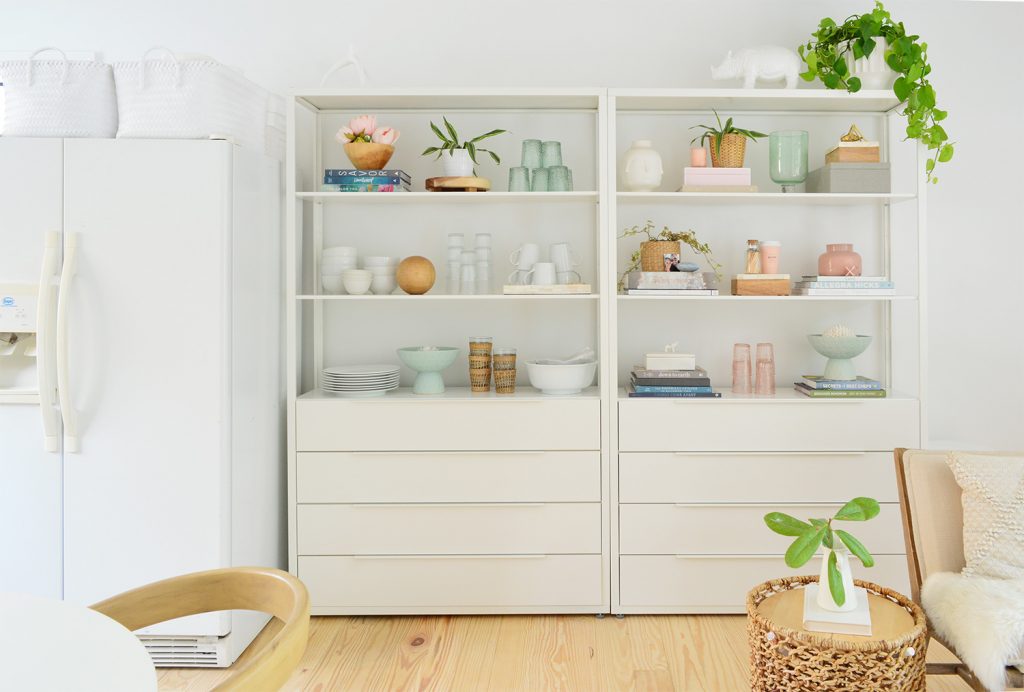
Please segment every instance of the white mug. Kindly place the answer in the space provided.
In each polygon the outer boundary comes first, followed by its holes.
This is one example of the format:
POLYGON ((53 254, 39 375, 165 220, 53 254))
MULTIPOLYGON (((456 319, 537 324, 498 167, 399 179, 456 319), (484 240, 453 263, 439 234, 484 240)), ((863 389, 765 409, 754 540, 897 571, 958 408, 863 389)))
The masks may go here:
POLYGON ((556 278, 555 264, 550 262, 536 262, 530 271, 531 277, 531 283, 534 285, 550 285, 555 284, 556 278))
POLYGON ((582 279, 580 274, 573 270, 567 271, 557 271, 557 282, 560 284, 565 284, 582 283, 582 279))
POLYGON ((528 271, 539 259, 539 246, 534 243, 525 243, 514 251, 510 256, 510 261, 517 266, 520 271, 528 271))
POLYGON ((528 284, 530 272, 522 270, 516 269, 508 276, 507 283, 513 285, 521 285, 528 284))
POLYGON ((550 259, 556 266, 558 272, 567 272, 572 270, 578 263, 568 243, 563 242, 550 245, 550 259))

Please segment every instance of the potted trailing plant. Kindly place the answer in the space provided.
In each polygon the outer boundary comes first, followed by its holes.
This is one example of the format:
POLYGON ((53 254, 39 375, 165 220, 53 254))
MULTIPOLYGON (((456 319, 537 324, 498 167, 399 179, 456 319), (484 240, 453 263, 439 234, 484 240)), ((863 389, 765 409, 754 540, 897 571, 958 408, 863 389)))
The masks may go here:
POLYGON ((857 497, 846 503, 830 519, 812 518, 805 522, 782 512, 770 512, 764 516, 765 523, 773 531, 782 535, 796 537, 785 553, 785 563, 792 568, 799 568, 808 562, 823 544, 828 554, 823 558, 819 580, 818 605, 824 609, 832 611, 848 611, 856 608, 856 599, 849 559, 851 553, 859 559, 865 567, 872 567, 875 561, 863 544, 846 531, 833 527, 833 521, 868 521, 879 514, 879 504, 875 499, 864 497, 857 497))
POLYGON ((460 141, 457 131, 445 117, 443 123, 446 131, 443 131, 431 121, 430 126, 435 135, 441 140, 441 145, 426 148, 421 155, 425 156, 436 154, 435 160, 441 158, 445 176, 454 176, 458 177, 474 175, 474 166, 478 164, 477 153, 486 153, 493 159, 495 163, 500 164, 500 157, 493 151, 477 146, 482 140, 505 133, 504 129, 495 129, 469 140, 460 141))
POLYGON ((361 115, 353 119, 336 133, 335 137, 338 142, 343 144, 347 156, 356 168, 362 170, 381 170, 386 166, 394 152, 394 144, 400 136, 399 131, 387 126, 378 126, 375 115, 361 115))
POLYGON ((672 231, 666 225, 658 234, 654 233, 655 225, 649 220, 642 226, 635 226, 625 229, 619 239, 642 236, 648 239, 641 242, 640 248, 631 254, 628 267, 620 277, 618 284, 619 290, 624 290, 628 273, 636 271, 665 271, 664 255, 669 253, 678 254, 683 243, 704 258, 717 277, 721 278, 721 265, 714 261, 710 245, 700 242, 694 231, 672 231))
POLYGON ((894 22, 882 3, 876 1, 874 10, 868 13, 850 16, 840 24, 830 18, 822 19, 811 40, 797 48, 808 69, 801 76, 808 81, 818 79, 829 89, 845 89, 853 94, 865 86, 872 87, 879 84, 864 84, 865 75, 858 73, 857 65, 862 61, 877 61, 878 53, 884 58, 884 64, 896 74, 890 88, 905 106, 902 113, 907 119, 906 133, 908 138, 920 141, 930 153, 925 167, 928 181, 937 182, 934 172, 937 163, 948 162, 954 155, 954 146, 940 122, 947 118, 947 112, 936 107, 936 95, 928 77, 932 70, 927 57, 927 44, 917 35, 908 34, 902 22, 894 22))
POLYGON ((729 117, 723 125, 717 111, 713 111, 717 122, 717 127, 706 125, 696 125, 689 129, 703 128, 704 132, 691 140, 691 145, 699 140, 702 146, 709 140, 711 144, 712 167, 739 168, 743 166, 745 155, 745 148, 747 139, 754 140, 768 136, 760 132, 738 128, 733 125, 733 118, 729 117))

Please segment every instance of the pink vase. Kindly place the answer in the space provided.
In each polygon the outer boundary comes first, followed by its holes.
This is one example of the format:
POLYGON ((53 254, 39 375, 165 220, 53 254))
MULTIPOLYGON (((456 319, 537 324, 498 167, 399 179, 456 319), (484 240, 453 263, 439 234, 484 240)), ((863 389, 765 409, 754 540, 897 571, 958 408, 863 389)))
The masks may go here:
POLYGON ((862 260, 860 255, 853 251, 853 244, 828 244, 826 252, 820 255, 818 261, 818 274, 824 276, 860 276, 862 272, 862 260))

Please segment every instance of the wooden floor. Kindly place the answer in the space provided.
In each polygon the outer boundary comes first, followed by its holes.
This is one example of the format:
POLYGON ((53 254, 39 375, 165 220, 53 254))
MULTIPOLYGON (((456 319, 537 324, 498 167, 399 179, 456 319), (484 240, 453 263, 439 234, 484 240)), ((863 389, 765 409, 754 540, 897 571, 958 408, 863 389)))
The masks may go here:
MULTIPOLYGON (((726 692, 749 690, 745 616, 628 616, 622 619, 585 616, 446 616, 442 617, 313 617, 308 647, 303 660, 285 689, 324 692, 336 690, 538 691, 547 690, 610 691, 699 690, 726 692)), ((208 690, 229 675, 223 670, 161 669, 159 673, 160 690, 208 690)), ((929 677, 929 690, 960 692, 971 688, 950 677, 929 677)), ((277 627, 275 620, 256 642, 264 641, 277 627)), ((939 652, 929 651, 929 660, 944 660, 939 652)))

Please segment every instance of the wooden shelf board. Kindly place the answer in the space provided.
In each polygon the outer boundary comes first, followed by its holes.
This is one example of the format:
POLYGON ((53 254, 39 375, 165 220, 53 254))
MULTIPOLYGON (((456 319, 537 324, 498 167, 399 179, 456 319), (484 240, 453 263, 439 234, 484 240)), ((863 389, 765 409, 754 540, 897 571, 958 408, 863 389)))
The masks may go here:
POLYGON ((898 203, 916 199, 916 195, 905 193, 789 193, 773 192, 739 193, 728 192, 718 193, 688 192, 617 192, 618 202, 669 203, 712 205, 718 204, 834 206, 879 205, 898 203))
POLYGON ((852 94, 843 91, 814 88, 783 89, 779 88, 749 89, 736 88, 676 89, 619 88, 609 90, 609 95, 615 98, 617 111, 710 111, 716 108, 719 112, 764 111, 791 112, 828 112, 885 113, 899 106, 900 102, 890 90, 865 90, 852 94))

